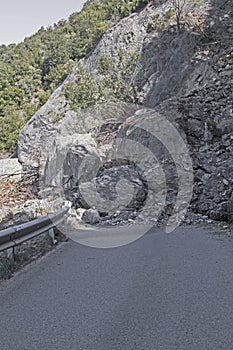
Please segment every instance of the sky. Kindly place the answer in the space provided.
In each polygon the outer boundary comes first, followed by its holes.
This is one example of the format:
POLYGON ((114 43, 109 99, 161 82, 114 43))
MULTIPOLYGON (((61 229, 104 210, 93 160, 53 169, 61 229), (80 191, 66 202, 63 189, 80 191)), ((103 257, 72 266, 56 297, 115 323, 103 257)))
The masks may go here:
POLYGON ((55 23, 62 19, 67 19, 69 15, 80 10, 85 2, 85 0, 0 0, 0 45, 3 44, 18 43, 24 40, 24 38, 29 36, 34 33, 43 26, 46 27, 55 23))

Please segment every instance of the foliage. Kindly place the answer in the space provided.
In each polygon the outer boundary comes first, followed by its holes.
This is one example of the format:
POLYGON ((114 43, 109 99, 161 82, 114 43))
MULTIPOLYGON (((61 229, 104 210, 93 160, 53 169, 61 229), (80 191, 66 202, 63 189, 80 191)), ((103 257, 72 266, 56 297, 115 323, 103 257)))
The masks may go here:
POLYGON ((130 102, 134 102, 134 94, 131 82, 132 75, 135 69, 138 55, 134 53, 129 53, 125 51, 119 51, 115 62, 110 56, 104 55, 100 56, 98 62, 98 70, 97 74, 89 71, 81 67, 76 74, 76 82, 66 84, 64 88, 64 93, 66 98, 69 102, 73 110, 78 111, 80 108, 85 109, 91 106, 103 103, 109 101, 121 100, 130 102))
POLYGON ((175 13, 173 9, 171 8, 161 15, 157 14, 153 16, 152 17, 148 25, 147 30, 148 33, 153 31, 155 30, 157 31, 165 28, 169 25, 170 25, 172 20, 174 19, 175 13))
POLYGON ((1 256, 0 259, 0 280, 4 278, 6 279, 10 277, 15 270, 17 265, 17 263, 12 259, 8 259, 5 257, 1 256))
POLYGON ((115 23, 139 8, 149 2, 149 0, 88 0, 84 5, 82 11, 71 15, 67 21, 61 20, 56 24, 45 29, 42 27, 37 33, 32 36, 27 38, 20 44, 0 45, 0 127, 1 131, 0 146, 0 151, 14 149, 19 131, 27 121, 40 106, 44 104, 50 95, 54 88, 61 84, 75 64, 90 51, 96 41, 100 39, 104 32, 115 23))
POLYGON ((19 130, 23 127, 24 123, 24 119, 20 116, 18 112, 13 110, 13 109, 9 107, 5 109, 6 115, 4 116, 0 116, 0 150, 9 150, 14 149, 16 143, 18 138, 18 130, 19 130))

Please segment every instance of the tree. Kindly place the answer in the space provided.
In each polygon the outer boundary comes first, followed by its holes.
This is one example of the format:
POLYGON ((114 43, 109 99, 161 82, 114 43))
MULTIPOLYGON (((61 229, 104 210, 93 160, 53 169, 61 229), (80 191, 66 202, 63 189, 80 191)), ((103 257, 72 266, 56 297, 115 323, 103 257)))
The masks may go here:
POLYGON ((175 11, 177 27, 178 31, 180 30, 181 24, 181 19, 183 15, 187 2, 187 0, 171 0, 172 5, 175 11))
POLYGON ((203 0, 171 0, 171 4, 175 12, 176 20, 176 21, 178 32, 181 28, 181 21, 187 17, 189 12, 191 11, 191 12, 195 9, 197 5, 199 5, 203 3, 203 0))

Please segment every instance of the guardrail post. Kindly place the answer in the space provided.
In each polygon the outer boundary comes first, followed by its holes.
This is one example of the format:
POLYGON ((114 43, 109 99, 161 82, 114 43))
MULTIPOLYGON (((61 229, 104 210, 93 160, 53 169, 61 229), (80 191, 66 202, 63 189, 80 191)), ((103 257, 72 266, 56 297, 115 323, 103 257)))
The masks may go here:
POLYGON ((14 253, 14 247, 12 248, 10 248, 5 251, 5 254, 8 259, 14 260, 14 255, 15 251, 14 253))
POLYGON ((57 242, 56 238, 55 240, 54 228, 53 228, 49 230, 49 235, 52 241, 52 243, 54 246, 57 242))

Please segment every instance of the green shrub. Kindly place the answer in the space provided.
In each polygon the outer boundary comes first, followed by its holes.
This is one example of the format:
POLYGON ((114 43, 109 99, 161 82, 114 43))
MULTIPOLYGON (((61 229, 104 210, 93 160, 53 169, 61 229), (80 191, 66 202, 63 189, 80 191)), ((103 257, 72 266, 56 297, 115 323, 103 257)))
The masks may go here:
POLYGON ((116 63, 110 56, 104 55, 100 56, 97 64, 98 68, 97 75, 81 67, 76 74, 76 82, 66 84, 64 88, 64 95, 74 111, 78 111, 80 108, 85 109, 91 106, 109 101, 114 101, 118 100, 130 102, 134 102, 134 93, 131 82, 133 72, 134 72, 138 56, 136 53, 129 53, 126 51, 119 51, 116 63))
POLYGON ((171 8, 161 15, 157 14, 153 16, 152 17, 147 27, 147 32, 158 31, 167 27, 175 20, 175 11, 171 8))

